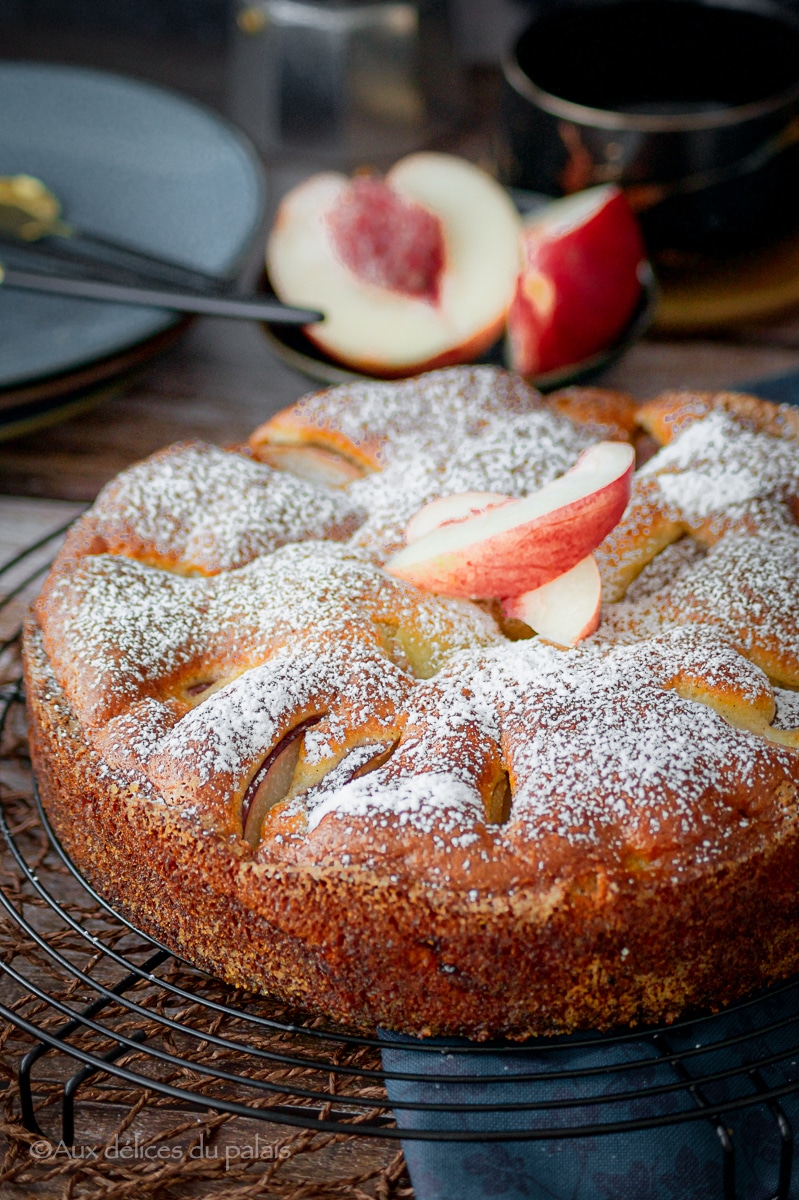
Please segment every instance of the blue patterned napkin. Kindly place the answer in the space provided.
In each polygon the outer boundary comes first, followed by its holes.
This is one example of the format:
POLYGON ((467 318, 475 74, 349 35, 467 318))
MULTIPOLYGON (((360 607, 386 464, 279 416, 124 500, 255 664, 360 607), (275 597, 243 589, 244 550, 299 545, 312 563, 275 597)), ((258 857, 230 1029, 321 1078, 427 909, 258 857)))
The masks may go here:
POLYGON ((799 372, 792 372, 785 375, 750 381, 737 386, 736 390, 743 391, 775 402, 799 405, 799 372))
MULTIPOLYGON (((533 1200, 738 1200, 769 1200, 777 1195, 799 1200, 799 982, 733 1010, 663 1030, 662 1039, 644 1035, 602 1040, 588 1034, 542 1041, 522 1049, 504 1045, 472 1046, 463 1041, 421 1041, 384 1034, 383 1065, 389 1076, 386 1087, 400 1129, 419 1132, 441 1130, 461 1135, 461 1141, 402 1140, 417 1200, 475 1200, 524 1197, 533 1200), (665 1122, 654 1128, 540 1140, 486 1141, 480 1133, 544 1130, 655 1119, 665 1122), (686 1122, 679 1114, 751 1096, 755 1103, 723 1114, 722 1130, 707 1116, 686 1122), (756 1102, 758 1089, 784 1087, 787 1093, 775 1102, 756 1102), (720 1077, 701 1084, 696 1099, 685 1084, 685 1072, 695 1078, 720 1077), (797 1154, 791 1156, 791 1127, 797 1136, 797 1154), (424 1081, 396 1078, 401 1075, 427 1075, 424 1081), (662 1056, 670 1052, 682 1055, 678 1064, 662 1056)), ((739 388, 779 402, 799 404, 799 373, 745 384, 739 388)))
MULTIPOLYGON (((466 1042, 422 1041, 385 1034, 392 1047, 383 1049, 383 1066, 390 1076, 424 1074, 426 1081, 387 1079, 387 1091, 400 1129, 457 1131, 474 1137, 460 1142, 402 1140, 417 1200, 481 1200, 486 1197, 528 1197, 532 1200, 715 1200, 732 1194, 740 1200, 770 1200, 778 1191, 780 1169, 790 1168, 781 1155, 780 1112, 762 1102, 723 1114, 726 1153, 714 1121, 707 1118, 679 1122, 679 1113, 696 1113, 698 1106, 680 1072, 687 1071, 693 1078, 722 1077, 700 1086, 701 1098, 710 1106, 757 1095, 757 1088, 799 1087, 799 982, 747 1006, 665 1030, 662 1041, 644 1035, 613 1039, 580 1034, 536 1043, 529 1048, 471 1047, 466 1042), (654 1119, 667 1122, 658 1127, 634 1131, 507 1142, 480 1140, 480 1133, 566 1128, 654 1119), (748 1074, 747 1065, 760 1063, 758 1080, 748 1074), (537 1106, 516 1111, 500 1110, 499 1105, 537 1106), (660 1055, 670 1052, 682 1055, 677 1065, 660 1055), (736 1190, 724 1192, 726 1170, 736 1190)), ((785 1120, 799 1133, 799 1091, 778 1100, 785 1120)), ((799 1200, 799 1154, 785 1196, 799 1200)))

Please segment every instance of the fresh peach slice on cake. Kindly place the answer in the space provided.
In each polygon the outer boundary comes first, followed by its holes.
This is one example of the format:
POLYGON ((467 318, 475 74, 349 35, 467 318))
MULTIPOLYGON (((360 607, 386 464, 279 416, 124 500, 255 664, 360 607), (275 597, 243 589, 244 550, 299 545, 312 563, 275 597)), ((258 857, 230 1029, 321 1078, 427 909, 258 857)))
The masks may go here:
POLYGON ((594 555, 590 554, 565 573, 545 584, 521 595, 504 599, 501 606, 505 617, 524 622, 543 638, 564 647, 573 646, 597 630, 599 623, 602 589, 600 573, 594 555))
POLYGON ((501 336, 518 271, 521 221, 506 191, 486 173, 460 157, 423 151, 399 161, 383 179, 369 174, 350 179, 333 171, 315 175, 288 193, 281 204, 267 244, 267 269, 275 292, 286 303, 296 303, 301 296, 325 313, 325 321, 306 327, 306 335, 326 354, 367 374, 386 377, 406 375, 478 357, 501 336))
POLYGON ((635 451, 626 443, 600 442, 583 452, 569 471, 532 494, 438 526, 399 550, 385 565, 385 570, 422 588, 450 596, 480 599, 520 596, 566 573, 589 555, 619 521, 630 498, 635 451))
MULTIPOLYGON (((595 631, 599 624, 602 590, 601 577, 594 555, 588 555, 575 566, 546 584, 518 596, 505 598, 501 603, 505 617, 523 622, 547 640, 564 647, 574 646, 595 631)), ((514 498, 503 494, 486 492, 469 492, 442 496, 428 503, 413 516, 406 527, 405 538, 408 545, 433 530, 512 502, 514 498)))
POLYGON ((513 502, 514 498, 504 494, 485 492, 467 492, 450 494, 434 499, 420 509, 409 521, 405 529, 405 540, 408 545, 435 529, 459 521, 505 504, 513 502))

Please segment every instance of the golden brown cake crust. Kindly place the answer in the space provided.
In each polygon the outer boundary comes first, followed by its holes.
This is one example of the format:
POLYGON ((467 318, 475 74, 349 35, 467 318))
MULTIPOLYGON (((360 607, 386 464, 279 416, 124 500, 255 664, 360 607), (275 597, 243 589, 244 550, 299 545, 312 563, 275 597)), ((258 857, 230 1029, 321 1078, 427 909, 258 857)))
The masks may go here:
POLYGON ((192 824, 154 797, 144 781, 111 771, 85 743, 42 653, 39 633, 31 626, 26 649, 34 763, 44 805, 65 848, 101 893, 129 918, 181 956, 241 987, 272 992, 302 1007, 348 1023, 379 1025, 422 1034, 459 1032, 479 1039, 502 1032, 512 1037, 675 1017, 688 1005, 711 1007, 799 969, 797 874, 799 870, 799 830, 795 821, 778 819, 738 857, 710 872, 699 868, 672 881, 667 870, 646 870, 646 864, 628 862, 625 876, 606 877, 599 868, 544 898, 534 884, 482 903, 470 903, 461 890, 444 888, 429 894, 409 882, 329 863, 277 867, 241 856, 220 836, 199 839, 192 824))
MULTIPOLYGON (((792 512, 799 486, 799 449, 776 410, 756 429, 729 404, 711 404, 639 472, 632 504, 600 555, 611 595, 598 634, 568 653, 534 638, 511 643, 483 607, 421 593, 380 568, 412 506, 465 484, 523 494, 565 470, 589 438, 584 421, 593 390, 569 400, 582 411, 579 425, 501 372, 447 371, 392 391, 322 393, 295 406, 290 419, 339 431, 338 448, 355 458, 346 438, 369 443, 369 415, 382 405, 370 471, 337 487, 301 483, 324 530, 308 532, 308 505, 283 537, 294 494, 283 473, 234 453, 169 452, 121 476, 77 527, 49 577, 26 632, 25 653, 33 755, 44 804, 63 844, 93 884, 131 919, 182 956, 238 985, 270 992, 334 1019, 421 1033, 523 1036, 672 1018, 689 1007, 714 1007, 799 968, 799 648, 799 535, 792 512), (263 493, 281 497, 275 524, 253 534, 239 500, 218 530, 193 511, 169 524, 170 496, 223 491, 241 461, 263 493), (402 414, 431 395, 444 405, 413 462, 402 414), (250 815, 275 763, 290 762, 289 774, 252 834, 250 815)), ((611 397, 596 410, 599 423, 619 402, 611 397)))

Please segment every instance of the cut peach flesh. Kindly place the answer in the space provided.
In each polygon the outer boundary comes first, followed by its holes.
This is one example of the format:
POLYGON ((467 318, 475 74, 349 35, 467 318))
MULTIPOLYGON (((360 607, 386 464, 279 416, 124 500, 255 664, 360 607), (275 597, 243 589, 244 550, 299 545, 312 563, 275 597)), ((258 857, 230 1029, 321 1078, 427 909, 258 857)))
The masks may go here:
POLYGON ((405 540, 408 545, 435 529, 452 522, 460 521, 507 503, 512 502, 514 498, 503 494, 487 492, 467 492, 447 495, 436 499, 423 506, 409 521, 405 530, 405 540))
POLYGON ((441 220, 421 205, 405 199, 382 180, 371 176, 357 178, 339 197, 325 217, 333 248, 340 261, 365 283, 436 304, 439 299, 441 274, 444 268, 445 248, 441 220))
POLYGON ((274 468, 287 471, 314 484, 340 488, 363 476, 365 472, 358 465, 331 450, 311 444, 297 444, 263 443, 257 448, 256 457, 274 468))
POLYGON ((523 621, 542 637, 561 646, 572 647, 598 629, 601 600, 601 579, 595 558, 589 555, 568 571, 541 587, 503 601, 502 608, 506 617, 523 621))
POLYGON ((307 327, 304 332, 324 353, 366 374, 392 378, 476 358, 501 336, 518 269, 521 220, 504 188, 476 166, 455 156, 426 151, 410 155, 394 165, 383 183, 374 180, 353 184, 339 172, 325 172, 306 180, 284 198, 268 241, 267 268, 272 286, 285 303, 310 303, 325 315, 325 320, 307 327), (384 218, 389 208, 400 212, 401 246, 385 238, 384 218), (379 213, 370 218, 346 200, 354 194, 375 197, 379 213), (362 247, 355 233, 362 219, 367 236, 362 247))
POLYGON ((269 810, 285 798, 289 792, 302 748, 304 733, 322 718, 315 715, 301 722, 283 736, 266 757, 254 774, 242 799, 242 815, 243 837, 254 849, 258 845, 264 820, 269 810))
POLYGON ((244 839, 255 849, 260 839, 262 826, 266 815, 271 808, 286 797, 298 762, 303 740, 297 736, 275 757, 257 787, 249 807, 244 828, 244 839))

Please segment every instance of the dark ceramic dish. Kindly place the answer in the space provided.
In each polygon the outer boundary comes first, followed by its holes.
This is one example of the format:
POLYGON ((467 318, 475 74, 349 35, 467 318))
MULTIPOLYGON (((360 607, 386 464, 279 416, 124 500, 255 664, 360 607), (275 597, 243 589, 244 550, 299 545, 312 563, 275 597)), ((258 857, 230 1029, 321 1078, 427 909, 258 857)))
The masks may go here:
POLYGON ((716 253, 764 243, 797 223, 799 192, 799 16, 766 0, 572 0, 540 13, 523 33, 504 63, 503 122, 507 146, 506 183, 556 196, 608 181, 621 182, 640 217, 650 253, 670 249, 716 253))
MULTIPOLYGON (((593 381, 614 363, 643 336, 652 323, 657 302, 657 289, 651 268, 647 262, 639 268, 641 292, 637 305, 626 327, 614 342, 596 354, 580 362, 566 365, 530 380, 540 391, 547 392, 561 387, 593 381)), ((314 381, 327 385, 335 385, 372 378, 351 370, 328 357, 311 342, 301 328, 263 323, 262 328, 275 355, 288 365, 314 381)), ((503 341, 499 341, 476 362, 496 366, 506 366, 503 341)), ((272 290, 265 276, 262 283, 265 290, 272 290)))

